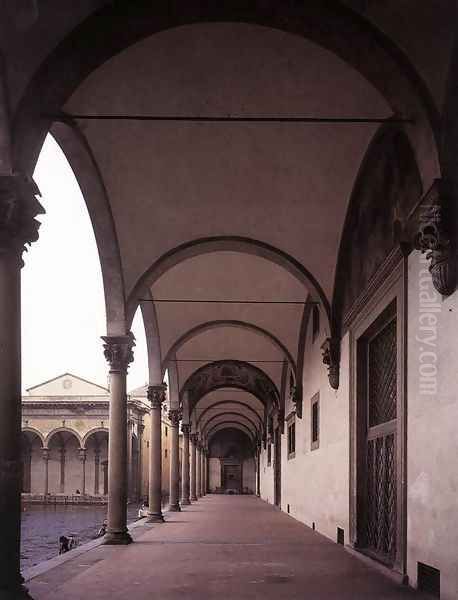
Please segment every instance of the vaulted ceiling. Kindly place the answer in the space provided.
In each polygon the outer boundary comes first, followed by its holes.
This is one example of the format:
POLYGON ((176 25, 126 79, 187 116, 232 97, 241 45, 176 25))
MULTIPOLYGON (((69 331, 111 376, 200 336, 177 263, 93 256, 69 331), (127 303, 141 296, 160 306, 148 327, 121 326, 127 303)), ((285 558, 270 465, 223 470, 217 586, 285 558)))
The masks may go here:
MULTIPOLYGON (((217 116, 294 117, 387 119, 393 115, 394 78, 380 76, 375 47, 372 67, 364 64, 371 58, 360 53, 353 66, 328 48, 349 32, 330 34, 326 49, 316 41, 327 34, 311 27, 322 11, 363 29, 371 23, 389 35, 394 48, 400 45, 426 82, 432 105, 442 105, 452 33, 447 21, 453 13, 453 2, 441 2, 441 11, 433 10, 437 3, 427 0, 414 10, 410 2, 346 2, 356 13, 345 11, 340 2, 310 3, 303 15, 283 19, 278 12, 272 18, 286 30, 256 24, 252 12, 248 22, 220 22, 216 16, 200 21, 187 5, 185 16, 172 27, 164 14, 134 1, 130 13, 117 12, 110 3, 85 1, 65 6, 56 2, 38 3, 38 14, 26 11, 21 18, 29 21, 29 45, 19 47, 15 30, 5 31, 4 52, 10 59, 9 82, 13 107, 18 107, 18 132, 25 131, 34 99, 42 112, 64 112, 59 118, 67 121, 89 158, 84 162, 64 146, 91 208, 96 193, 104 195, 105 213, 90 208, 100 248, 107 295, 116 278, 132 312, 141 301, 150 302, 161 369, 174 367, 179 390, 196 370, 212 362, 239 360, 263 371, 281 393, 286 365, 296 372, 301 325, 306 299, 317 301, 327 335, 340 241, 351 194, 368 146, 378 128, 378 123, 195 122, 81 118, 77 115, 212 117, 217 116), (184 247, 194 248, 166 267, 155 267, 184 247), (224 245, 200 252, 198 245, 208 239, 227 240, 224 245), (306 21, 310 10, 309 38, 288 31, 302 31, 294 19, 306 21), (90 20, 91 11, 103 6, 98 22, 90 20), (247 252, 240 240, 253 244, 254 250, 247 252), (121 29, 123 15, 132 26, 121 29), (421 43, 416 26, 420 27, 426 43, 421 43), (367 16, 369 23, 362 22, 357 13, 367 16), (137 4, 143 12, 136 18, 137 4)), ((246 391, 222 388, 200 397, 193 419, 206 429, 236 415, 249 428, 266 419, 260 401, 246 391)), ((265 14, 258 22, 269 23, 265 14)))

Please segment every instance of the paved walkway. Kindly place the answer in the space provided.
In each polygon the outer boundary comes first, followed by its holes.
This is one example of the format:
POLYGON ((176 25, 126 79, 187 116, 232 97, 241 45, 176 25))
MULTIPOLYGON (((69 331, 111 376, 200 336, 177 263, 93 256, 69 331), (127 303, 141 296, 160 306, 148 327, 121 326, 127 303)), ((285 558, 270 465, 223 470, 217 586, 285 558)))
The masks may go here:
POLYGON ((398 585, 363 563, 344 549, 255 497, 219 496, 207 496, 179 513, 167 514, 167 524, 136 527, 134 531, 135 543, 125 547, 99 546, 33 579, 28 585, 33 598, 37 600, 207 600, 213 599, 312 600, 400 600, 404 599, 419 600, 423 596, 398 585))

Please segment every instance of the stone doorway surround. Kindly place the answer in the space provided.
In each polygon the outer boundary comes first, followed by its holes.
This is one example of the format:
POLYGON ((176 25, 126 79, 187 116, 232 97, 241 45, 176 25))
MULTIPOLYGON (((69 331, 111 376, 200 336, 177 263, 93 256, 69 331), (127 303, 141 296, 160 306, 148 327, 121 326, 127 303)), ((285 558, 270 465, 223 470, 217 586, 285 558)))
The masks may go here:
POLYGON ((350 516, 350 545, 356 550, 364 552, 364 545, 361 539, 361 529, 364 510, 364 454, 366 438, 366 423, 361 421, 360 403, 361 399, 361 384, 358 366, 358 343, 373 324, 392 303, 396 304, 395 315, 397 323, 397 409, 396 454, 396 553, 391 570, 403 581, 406 577, 407 518, 406 511, 407 413, 406 366, 407 360, 406 337, 406 304, 407 270, 406 260, 401 254, 397 248, 376 273, 367 289, 355 303, 361 308, 346 319, 350 335, 350 516))

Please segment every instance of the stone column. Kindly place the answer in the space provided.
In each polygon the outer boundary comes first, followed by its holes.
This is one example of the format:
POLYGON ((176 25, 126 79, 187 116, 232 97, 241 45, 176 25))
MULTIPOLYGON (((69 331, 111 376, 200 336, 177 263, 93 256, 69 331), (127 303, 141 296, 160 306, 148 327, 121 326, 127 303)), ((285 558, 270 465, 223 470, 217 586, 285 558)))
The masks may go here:
POLYGON ((204 460, 204 464, 205 468, 204 470, 205 474, 204 479, 204 490, 206 495, 209 491, 208 486, 208 448, 206 448, 205 451, 204 460))
POLYGON ((44 463, 45 470, 44 479, 44 496, 47 496, 49 492, 49 463, 50 453, 49 449, 45 448, 44 447, 42 451, 42 455, 44 463))
POLYGON ((133 420, 128 417, 127 432, 127 459, 128 481, 128 498, 131 499, 133 490, 133 474, 132 463, 133 457, 132 448, 133 426, 133 420))
POLYGON ((205 448, 206 447, 202 446, 201 451, 201 495, 202 497, 206 495, 205 486, 205 448))
POLYGON ((121 336, 104 336, 104 354, 110 366, 110 408, 108 460, 108 523, 104 543, 111 545, 125 545, 132 541, 127 528, 127 412, 126 379, 128 365, 133 359, 134 338, 132 334, 121 336))
POLYGON ((64 494, 65 490, 65 448, 66 447, 62 446, 59 451, 60 455, 60 493, 64 494))
POLYGON ((196 445, 196 495, 198 499, 202 496, 201 489, 201 477, 202 473, 201 464, 201 446, 199 440, 196 445))
POLYGON ((137 472, 137 492, 138 500, 142 499, 143 493, 143 437, 144 425, 139 423, 138 428, 138 451, 137 472))
POLYGON ((100 455, 101 453, 99 448, 96 448, 94 455, 94 495, 99 495, 100 493, 100 455))
POLYGON ((179 431, 180 411, 177 409, 170 410, 168 415, 170 422, 170 431, 171 435, 170 446, 170 450, 171 454, 170 459, 170 502, 169 511, 181 511, 179 500, 179 431))
POLYGON ((151 405, 151 411, 149 467, 149 496, 148 522, 163 522, 164 520, 162 513, 162 437, 161 426, 162 404, 166 398, 166 384, 161 384, 157 385, 149 385, 147 395, 151 405))
POLYGON ((197 451, 197 434, 190 434, 191 448, 191 470, 190 477, 191 475, 190 484, 190 489, 191 501, 197 501, 197 497, 196 492, 197 491, 196 484, 196 473, 197 451))
POLYGON ((80 449, 79 453, 80 455, 80 460, 82 464, 82 487, 81 492, 83 496, 86 494, 86 460, 87 454, 86 449, 80 449))
POLYGON ((259 444, 257 447, 257 452, 256 456, 257 458, 256 462, 257 466, 257 488, 256 493, 259 498, 261 494, 260 487, 261 466, 260 462, 261 452, 261 448, 259 444))
POLYGON ((40 193, 32 180, 10 171, 9 161, 2 155, 7 139, 2 135, 2 153, 0 164, 1 174, 0 179, 0 378, 0 581, 0 597, 9 600, 27 597, 20 571, 20 530, 22 475, 21 440, 21 315, 20 270, 22 266, 22 255, 25 245, 38 239, 39 222, 35 220, 35 216, 44 212, 36 197, 40 193))
POLYGON ((190 505, 190 475, 189 452, 190 430, 190 424, 182 424, 183 442, 183 447, 182 470, 182 494, 181 505, 190 505))

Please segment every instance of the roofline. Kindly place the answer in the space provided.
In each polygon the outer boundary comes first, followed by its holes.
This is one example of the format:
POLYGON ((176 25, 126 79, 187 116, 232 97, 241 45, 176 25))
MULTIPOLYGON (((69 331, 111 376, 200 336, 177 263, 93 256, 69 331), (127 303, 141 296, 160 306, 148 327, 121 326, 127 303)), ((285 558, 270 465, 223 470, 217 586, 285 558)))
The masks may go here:
POLYGON ((89 384, 97 387, 103 390, 109 394, 109 389, 98 384, 88 380, 69 372, 64 372, 66 373, 61 374, 50 379, 35 385, 26 389, 27 393, 37 388, 47 384, 65 376, 70 376, 89 384))

